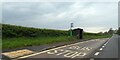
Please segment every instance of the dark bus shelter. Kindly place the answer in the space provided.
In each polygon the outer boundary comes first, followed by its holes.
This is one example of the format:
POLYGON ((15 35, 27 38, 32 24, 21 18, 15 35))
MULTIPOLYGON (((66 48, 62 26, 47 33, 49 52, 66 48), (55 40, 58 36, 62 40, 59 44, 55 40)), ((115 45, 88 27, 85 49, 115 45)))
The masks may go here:
POLYGON ((83 29, 79 28, 75 29, 72 30, 73 36, 77 37, 79 39, 83 39, 83 29))

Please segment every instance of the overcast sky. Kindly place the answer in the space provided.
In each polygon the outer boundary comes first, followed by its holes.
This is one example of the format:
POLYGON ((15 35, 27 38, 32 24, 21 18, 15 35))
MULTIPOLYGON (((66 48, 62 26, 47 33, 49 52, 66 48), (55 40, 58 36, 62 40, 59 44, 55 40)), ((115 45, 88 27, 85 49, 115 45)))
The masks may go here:
POLYGON ((38 2, 40 3, 34 2, 6 2, 4 3, 3 4, 2 10, 3 14, 2 15, 3 23, 19 25, 23 26, 32 27, 40 28, 57 29, 68 30, 70 26, 71 21, 72 22, 74 23, 74 28, 79 27, 84 29, 84 31, 89 32, 95 32, 106 31, 110 28, 116 29, 118 25, 118 4, 114 2, 38 2))

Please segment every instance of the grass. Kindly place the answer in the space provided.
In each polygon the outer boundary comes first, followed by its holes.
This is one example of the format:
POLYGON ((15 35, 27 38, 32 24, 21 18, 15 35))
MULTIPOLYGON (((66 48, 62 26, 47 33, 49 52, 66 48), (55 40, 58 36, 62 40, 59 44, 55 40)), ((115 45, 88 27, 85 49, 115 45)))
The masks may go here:
MULTIPOLYGON (((24 47, 38 45, 49 44, 57 42, 67 42, 72 40, 76 40, 78 39, 71 37, 73 38, 69 37, 68 38, 69 31, 57 30, 48 29, 44 29, 25 27, 13 25, 6 24, 2 24, 2 39, 3 37, 2 42, 2 44, 1 44, 0 45, 2 45, 3 50, 4 49, 11 49, 15 48, 24 47), (59 37, 54 37, 57 36, 59 37), (29 38, 32 37, 34 38, 29 38)), ((105 38, 112 37, 109 35, 95 33, 91 33, 85 32, 83 34, 84 39, 88 39, 86 40, 90 39, 105 38)), ((1 47, 0 48, 1 50, 1 47)), ((1 41, 0 42, 1 43, 1 41)))
POLYGON ((0 37, 0 53, 2 50, 2 39, 0 37))
POLYGON ((92 39, 105 38, 109 38, 113 36, 111 35, 84 35, 84 37, 82 38, 87 39, 92 39))
MULTIPOLYGON (((57 37, 39 37, 29 38, 25 37, 13 38, 6 38, 2 40, 2 48, 5 49, 10 49, 22 47, 33 46, 47 44, 49 44, 57 42, 67 42, 73 40, 77 40, 77 39, 66 36, 61 36, 57 37)), ((110 35, 84 35, 84 39, 91 39, 104 38, 108 38, 112 36, 110 35)))
MULTIPOLYGON (((2 44, 2 48, 4 49, 8 49, 22 47, 31 46, 36 45, 40 45, 53 43, 58 42, 65 42, 71 40, 71 38, 66 36, 61 36, 59 37, 44 37, 30 38, 23 37, 15 38, 11 38, 3 39, 2 44)), ((73 38, 72 37, 72 39, 73 39, 73 38)))

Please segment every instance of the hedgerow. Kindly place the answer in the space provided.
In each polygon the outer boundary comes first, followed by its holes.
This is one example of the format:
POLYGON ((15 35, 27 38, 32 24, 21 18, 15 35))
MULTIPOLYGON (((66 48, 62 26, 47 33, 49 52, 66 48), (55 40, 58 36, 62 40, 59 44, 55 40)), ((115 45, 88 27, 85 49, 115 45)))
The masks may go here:
POLYGON ((20 37, 41 37, 54 36, 64 36, 62 35, 67 36, 68 35, 68 31, 59 30, 45 29, 36 28, 28 27, 19 26, 6 24, 2 24, 2 36, 3 38, 7 38, 20 37))

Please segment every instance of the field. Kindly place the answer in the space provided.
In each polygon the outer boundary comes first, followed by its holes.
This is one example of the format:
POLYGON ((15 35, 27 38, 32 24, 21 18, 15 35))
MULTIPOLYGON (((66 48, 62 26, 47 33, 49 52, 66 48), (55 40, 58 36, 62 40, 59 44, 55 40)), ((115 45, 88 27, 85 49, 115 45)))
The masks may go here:
MULTIPOLYGON (((2 38, 3 36, 2 41, 2 48, 5 49, 12 49, 22 47, 33 46, 38 45, 49 44, 57 42, 67 42, 73 40, 78 40, 77 38, 71 37, 69 35, 69 31, 58 30, 44 29, 34 28, 30 28, 26 27, 18 26, 3 24, 2 27, 2 38)), ((106 38, 111 37, 111 35, 103 34, 94 33, 90 33, 84 32, 83 35, 84 37, 82 38, 87 39, 93 39, 102 38, 106 38)))

